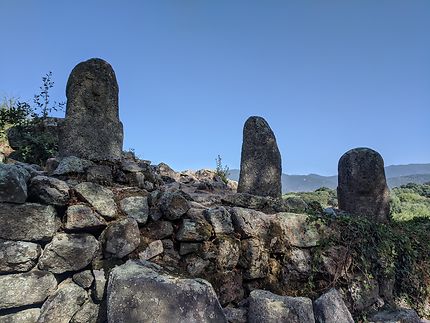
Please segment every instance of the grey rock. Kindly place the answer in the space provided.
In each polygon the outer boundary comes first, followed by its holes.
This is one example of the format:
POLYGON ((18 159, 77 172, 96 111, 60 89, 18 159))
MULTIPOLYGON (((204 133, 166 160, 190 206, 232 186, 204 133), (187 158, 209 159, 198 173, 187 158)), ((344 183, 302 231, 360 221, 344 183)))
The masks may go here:
POLYGON ((34 270, 29 272, 9 275, 0 275, 0 310, 19 307, 23 306, 43 303, 47 297, 53 293, 57 286, 57 282, 53 274, 45 271, 34 270))
POLYGON ((210 265, 210 261, 208 260, 203 259, 197 256, 191 255, 191 256, 186 258, 186 265, 187 271, 191 276, 196 277, 200 276, 201 275, 205 272, 207 267, 210 265))
POLYGON ((327 292, 314 301, 314 309, 315 321, 318 323, 336 323, 340 322, 349 323, 354 323, 352 316, 345 304, 340 294, 336 289, 332 288, 327 292))
POLYGON ((421 320, 417 313, 412 309, 398 309, 394 310, 390 310, 382 311, 376 313, 372 315, 368 318, 369 323, 417 323, 426 322, 421 320))
POLYGON ((253 290, 250 294, 249 299, 248 322, 251 323, 269 322, 310 323, 315 323, 311 299, 303 297, 298 297, 280 296, 264 290, 253 290))
POLYGON ((104 217, 110 219, 114 219, 117 215, 117 208, 116 204, 114 200, 114 195, 112 191, 98 184, 89 182, 84 182, 75 186, 74 188, 79 197, 83 199, 86 202, 90 204, 104 217))
POLYGON ((203 219, 194 219, 196 220, 188 219, 184 219, 182 222, 180 227, 176 235, 177 240, 180 241, 190 242, 197 241, 203 241, 208 240, 211 236, 211 232, 212 228, 209 223, 208 223, 203 219))
POLYGON ((163 214, 166 219, 170 220, 174 220, 178 219, 187 212, 190 208, 190 204, 184 196, 177 192, 173 193, 165 192, 160 199, 159 203, 159 207, 163 214))
POLYGON ((186 255, 191 253, 195 253, 199 251, 201 247, 202 244, 200 243, 192 243, 181 242, 180 245, 179 253, 181 256, 186 255))
POLYGON ((221 237, 217 239, 216 245, 218 250, 216 257, 216 261, 217 267, 223 270, 231 270, 235 268, 239 260, 240 252, 241 248, 241 244, 239 240, 229 237, 221 237))
POLYGON ((243 240, 241 242, 241 252, 239 260, 239 264, 245 269, 243 275, 244 279, 253 279, 266 277, 268 273, 269 269, 269 254, 262 241, 258 239, 254 238, 243 240))
POLYGON ((40 315, 36 323, 69 323, 72 318, 84 303, 87 299, 87 294, 85 290, 69 280, 66 280, 59 285, 57 291, 46 300, 41 309, 40 315))
POLYGON ((144 227, 141 230, 142 235, 151 239, 152 240, 159 240, 171 237, 173 234, 173 227, 171 222, 167 221, 156 221, 148 224, 144 227))
POLYGON ((41 253, 41 246, 37 244, 29 242, 15 241, 6 241, 0 239, 0 274, 8 273, 13 272, 23 272, 31 270, 37 263, 37 261, 41 253))
POLYGON ((148 218, 149 212, 148 200, 147 197, 139 196, 133 196, 122 199, 120 202, 120 208, 127 216, 135 219, 138 224, 145 224, 148 218))
POLYGON ((311 265, 312 259, 310 252, 308 249, 296 248, 292 247, 289 252, 286 259, 288 269, 295 271, 301 274, 308 274, 310 273, 312 269, 311 265))
POLYGON ((240 193, 248 193, 253 195, 277 197, 281 197, 281 176, 282 172, 281 157, 276 141, 275 135, 266 121, 260 117, 252 116, 245 123, 243 131, 243 140, 241 158, 240 176, 237 191, 240 193))
POLYGON ((227 319, 229 323, 246 323, 247 321, 247 309, 242 307, 237 308, 231 307, 227 307, 223 308, 223 310, 227 319))
POLYGON ((154 268, 129 261, 125 264, 114 268, 111 272, 108 285, 107 294, 108 322, 132 322, 136 323, 143 322, 187 322, 191 323, 204 322, 227 322, 224 314, 211 285, 202 279, 183 279, 160 273, 154 268))
POLYGON ((272 223, 273 230, 278 233, 279 242, 281 245, 283 240, 288 242, 291 246, 303 248, 313 247, 318 245, 322 237, 320 232, 324 232, 324 226, 320 223, 316 222, 312 222, 312 216, 305 214, 286 213, 282 212, 275 215, 275 217, 272 223))
POLYGON ((270 223, 272 217, 258 211, 237 207, 233 207, 231 210, 231 216, 234 227, 236 232, 240 233, 242 238, 246 238, 255 237, 262 238, 267 236, 270 231, 271 221, 270 223))
POLYGON ((67 100, 66 115, 62 131, 59 149, 60 156, 74 156, 99 161, 112 161, 121 159, 123 140, 123 127, 119 119, 118 94, 119 89, 114 71, 108 63, 101 59, 93 58, 77 65, 70 74, 67 84, 66 91, 67 100))
POLYGON ((338 166, 338 186, 337 191, 339 208, 349 213, 359 216, 367 216, 379 221, 386 222, 388 219, 390 209, 389 202, 389 190, 386 181, 383 159, 379 153, 369 148, 356 148, 347 152, 340 158, 338 166))
POLYGON ((97 323, 98 321, 100 306, 90 301, 86 301, 81 307, 75 314, 71 320, 70 323, 97 323))
POLYGON ((94 280, 94 277, 91 271, 92 270, 84 270, 84 271, 77 273, 73 275, 73 280, 76 284, 85 289, 86 289, 90 288, 94 280))
POLYGON ((49 241, 53 237, 59 226, 59 219, 56 218, 56 210, 51 206, 42 205, 33 203, 28 203, 20 205, 1 203, 0 206, 0 238, 8 240, 39 241, 49 241))
POLYGON ((157 240, 152 242, 151 242, 143 252, 139 253, 139 258, 142 260, 148 260, 153 258, 163 253, 164 251, 164 249, 163 244, 161 240, 157 240))
POLYGON ((30 176, 27 171, 16 166, 7 164, 0 163, 0 202, 23 203, 27 200, 27 182, 30 176))
POLYGON ((29 198, 34 201, 39 203, 48 204, 56 206, 63 206, 67 204, 69 197, 69 187, 66 182, 60 180, 55 178, 44 176, 36 176, 31 179, 29 187, 29 198))
POLYGON ((99 244, 95 237, 89 234, 74 234, 58 233, 53 239, 45 248, 39 260, 39 268, 58 274, 71 271, 77 271, 84 268, 91 263, 91 262, 99 248, 99 244))
POLYGON ((53 172, 53 175, 60 176, 64 175, 77 174, 81 174, 85 173, 88 168, 93 165, 94 165, 91 161, 73 156, 69 156, 61 159, 60 160, 57 167, 56 168, 53 172))
POLYGON ((107 225, 106 221, 94 211, 89 207, 85 205, 76 204, 68 207, 66 211, 66 217, 65 230, 95 230, 103 228, 107 225))
POLYGON ((1 316, 0 317, 0 323, 35 323, 37 320, 40 314, 40 309, 38 308, 31 308, 14 313, 1 316))
POLYGON ((104 299, 106 284, 106 280, 105 273, 103 269, 99 269, 101 270, 95 270, 93 271, 95 280, 94 281, 93 296, 95 301, 100 302, 104 299))
POLYGON ((104 185, 111 185, 113 182, 112 168, 108 165, 95 165, 90 167, 89 167, 87 171, 87 181, 89 182, 93 182, 104 185))
POLYGON ((213 227, 214 231, 216 235, 221 234, 230 234, 234 232, 234 230, 230 214, 224 207, 220 206, 221 207, 212 208, 208 209, 205 213, 206 219, 210 222, 213 227))
POLYGON ((121 258, 127 255, 135 250, 139 246, 140 242, 140 232, 137 223, 134 219, 130 218, 125 218, 110 224, 109 225, 102 234, 105 242, 105 252, 117 258, 121 258))

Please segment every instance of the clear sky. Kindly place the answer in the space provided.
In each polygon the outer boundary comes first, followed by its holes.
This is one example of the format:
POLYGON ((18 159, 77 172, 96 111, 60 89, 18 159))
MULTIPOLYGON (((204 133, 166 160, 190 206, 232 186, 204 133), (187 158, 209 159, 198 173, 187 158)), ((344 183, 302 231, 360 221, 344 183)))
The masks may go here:
POLYGON ((97 0, 52 1, 40 0, 0 0, 1 23, 0 78, 0 94, 30 100, 40 85, 42 75, 52 70, 55 84, 52 94, 55 100, 65 100, 65 86, 70 71, 78 62, 94 57, 100 57, 111 63, 116 73, 120 89, 120 114, 125 130, 124 148, 134 148, 138 155, 155 163, 163 161, 178 170, 187 169, 214 168, 216 155, 221 154, 224 163, 233 168, 239 168, 243 124, 250 115, 264 116, 276 134, 283 161, 283 172, 291 174, 319 173, 325 175, 336 174, 338 158, 346 151, 357 146, 372 147, 383 155, 386 165, 430 162, 430 1, 426 0, 312 0, 151 0, 127 1, 97 0))

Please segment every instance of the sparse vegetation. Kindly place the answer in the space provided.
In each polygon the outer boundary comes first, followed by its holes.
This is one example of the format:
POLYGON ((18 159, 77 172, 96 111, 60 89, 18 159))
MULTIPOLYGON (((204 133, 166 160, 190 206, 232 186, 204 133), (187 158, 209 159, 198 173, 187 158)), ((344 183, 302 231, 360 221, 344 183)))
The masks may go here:
POLYGON ((219 154, 215 160, 216 162, 216 171, 217 175, 221 178, 224 183, 227 184, 228 182, 229 171, 229 167, 225 165, 225 167, 222 163, 222 159, 220 155, 219 154))
POLYGON ((326 208, 327 207, 337 207, 337 197, 336 190, 331 189, 329 188, 323 187, 318 189, 313 192, 298 192, 285 194, 283 197, 285 198, 297 196, 303 199, 307 203, 316 202, 320 203, 322 207, 326 208))
MULTIPOLYGON (((374 279, 380 283, 390 281, 394 283, 393 295, 395 300, 405 302, 423 316, 430 317, 430 311, 428 307, 430 300, 430 240, 429 236, 430 228, 430 200, 429 196, 430 188, 429 184, 408 184, 392 190, 392 220, 389 224, 377 223, 365 217, 349 216, 325 217, 317 217, 316 220, 321 221, 328 227, 339 234, 330 235, 313 253, 313 273, 305 287, 308 293, 317 295, 321 288, 327 288, 331 286, 342 287, 348 286, 357 273, 369 282, 374 279), (318 273, 322 271, 322 256, 332 246, 343 246, 347 251, 351 264, 348 270, 348 274, 341 277, 333 277, 332 281, 321 281, 321 277, 318 273)), ((321 199, 321 193, 312 192, 310 193, 296 193, 308 202, 314 197, 319 203, 327 201, 321 199)))

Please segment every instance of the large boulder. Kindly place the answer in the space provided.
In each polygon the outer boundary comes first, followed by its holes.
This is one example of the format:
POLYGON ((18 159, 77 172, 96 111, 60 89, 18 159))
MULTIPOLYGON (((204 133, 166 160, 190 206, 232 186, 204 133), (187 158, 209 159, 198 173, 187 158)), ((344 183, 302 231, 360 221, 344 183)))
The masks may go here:
POLYGON ((99 243, 95 238, 95 237, 89 234, 74 234, 58 233, 53 239, 45 248, 39 261, 39 268, 58 274, 71 271, 76 271, 84 268, 91 262, 99 248, 99 243))
POLYGON ((34 270, 26 273, 7 275, 0 275, 0 310, 19 307, 29 305, 42 304, 45 300, 45 299, 55 291, 57 286, 57 282, 53 274, 45 271, 34 270))
POLYGON ((335 323, 339 322, 350 323, 354 323, 352 316, 339 293, 334 287, 314 301, 314 311, 316 323, 335 323))
POLYGON ((38 318, 37 323, 69 323, 74 315, 87 300, 87 293, 83 288, 77 285, 70 280, 66 280, 59 285, 55 293, 49 297, 43 305, 41 309, 40 317, 38 318))
POLYGON ((56 206, 63 206, 67 204, 69 197, 69 187, 66 182, 55 178, 44 176, 36 176, 31 179, 29 187, 29 198, 33 201, 56 206))
POLYGON ((24 169, 20 167, 14 165, 4 164, 0 163, 0 202, 23 203, 27 200, 27 182, 30 178, 30 174, 24 169))
POLYGON ((255 195, 277 197, 281 197, 281 176, 282 172, 281 159, 281 155, 278 148, 275 136, 266 120, 260 117, 252 116, 245 123, 243 131, 243 140, 241 158, 240 176, 237 191, 240 193, 247 193, 255 195))
POLYGON ((311 299, 303 297, 298 297, 280 296, 264 290, 254 290, 250 293, 249 300, 248 323, 272 322, 307 323, 315 323, 311 299))
POLYGON ((31 270, 37 263, 37 261, 41 253, 41 246, 37 244, 29 242, 17 241, 6 241, 0 239, 0 274, 12 272, 23 272, 31 270))
POLYGON ((75 156, 91 160, 104 161, 112 161, 121 159, 123 140, 123 126, 119 119, 118 92, 119 90, 115 74, 112 68, 105 60, 94 58, 77 64, 70 75, 67 83, 66 92, 67 99, 66 116, 62 130, 59 148, 60 156, 75 156))
POLYGON ((360 216, 367 216, 375 219, 379 221, 387 221, 390 209, 389 202, 389 191, 386 180, 383 159, 379 153, 369 148, 357 148, 348 151, 340 158, 338 166, 338 187, 337 189, 339 208, 349 213, 360 216))
POLYGON ((155 322, 162 323, 187 322, 191 323, 214 322, 227 322, 225 316, 212 287, 209 283, 201 279, 183 279, 162 273, 155 267, 145 266, 135 262, 128 261, 125 265, 114 268, 111 272, 108 285, 107 294, 108 323, 121 322, 155 322))
POLYGON ((98 184, 89 182, 84 182, 75 186, 74 188, 77 194, 83 201, 87 202, 93 206, 103 217, 110 219, 117 217, 117 208, 116 204, 114 200, 114 195, 112 191, 98 184))
POLYGON ((59 220, 56 216, 56 212, 54 207, 32 203, 28 203, 19 205, 14 204, 0 203, 0 239, 11 240, 38 241, 49 241, 53 237, 59 226, 59 220))

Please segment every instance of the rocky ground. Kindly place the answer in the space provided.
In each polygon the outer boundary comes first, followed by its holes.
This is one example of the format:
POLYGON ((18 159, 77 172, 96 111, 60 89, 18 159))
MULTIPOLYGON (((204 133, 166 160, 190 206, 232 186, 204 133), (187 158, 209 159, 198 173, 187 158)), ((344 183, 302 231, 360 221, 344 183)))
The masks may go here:
POLYGON ((0 322, 277 322, 353 322, 362 318, 365 312, 368 322, 422 322, 414 310, 393 306, 392 281, 364 275, 351 269, 351 255, 345 246, 332 246, 321 253, 321 246, 327 238, 340 233, 320 219, 335 216, 336 210, 323 210, 318 203, 307 203, 298 197, 288 199, 261 197, 236 192, 237 182, 225 182, 211 170, 175 172, 166 164, 154 165, 125 153, 120 162, 96 163, 74 157, 48 160, 46 168, 22 163, 0 164, 0 322), (349 284, 336 283, 347 276, 349 284), (315 269, 315 259, 318 254, 319 266, 315 269))

